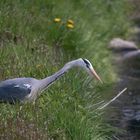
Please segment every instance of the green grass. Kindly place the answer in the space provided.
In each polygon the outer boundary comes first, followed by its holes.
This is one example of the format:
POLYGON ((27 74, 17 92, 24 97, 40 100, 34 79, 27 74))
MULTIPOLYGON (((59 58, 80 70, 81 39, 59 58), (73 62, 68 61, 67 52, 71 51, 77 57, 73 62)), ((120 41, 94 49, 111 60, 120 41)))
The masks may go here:
POLYGON ((97 110, 98 103, 105 99, 105 95, 108 96, 116 77, 110 62, 111 56, 107 49, 109 41, 114 37, 126 37, 129 24, 127 20, 128 3, 124 0, 102 0, 98 1, 92 0, 77 0, 59 0, 61 1, 53 0, 23 0, 25 1, 17 0, 0 0, 0 48, 0 79, 3 80, 8 78, 21 77, 34 77, 40 79, 52 74, 62 67, 66 62, 80 57, 89 59, 104 82, 102 85, 90 79, 84 71, 77 69, 72 70, 59 80, 40 96, 34 104, 31 103, 23 105, 17 104, 16 105, 4 104, 0 104, 0 139, 47 139, 52 138, 56 140, 105 140, 111 139, 113 129, 104 121, 104 112, 97 110), (71 18, 74 22, 74 28, 72 29, 67 28, 67 20, 71 18), (61 22, 55 24, 54 19, 56 17, 61 18, 61 22))

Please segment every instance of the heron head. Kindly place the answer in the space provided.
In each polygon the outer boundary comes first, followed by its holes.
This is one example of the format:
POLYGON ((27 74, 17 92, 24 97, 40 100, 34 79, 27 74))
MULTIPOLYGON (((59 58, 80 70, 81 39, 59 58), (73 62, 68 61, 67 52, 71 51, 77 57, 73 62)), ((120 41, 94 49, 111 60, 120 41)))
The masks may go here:
POLYGON ((89 60, 85 59, 81 59, 83 64, 82 63, 83 66, 89 74, 93 76, 102 83, 102 80, 101 79, 96 72, 93 67, 89 60))

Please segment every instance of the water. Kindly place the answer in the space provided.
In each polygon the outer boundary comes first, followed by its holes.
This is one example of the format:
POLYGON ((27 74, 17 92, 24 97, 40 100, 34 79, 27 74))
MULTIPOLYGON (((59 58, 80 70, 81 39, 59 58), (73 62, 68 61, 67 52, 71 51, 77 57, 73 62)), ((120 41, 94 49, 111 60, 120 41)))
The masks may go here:
POLYGON ((118 138, 121 140, 140 140, 140 55, 139 50, 127 51, 124 50, 121 52, 114 53, 115 63, 115 67, 119 68, 118 69, 117 73, 118 71, 119 80, 116 85, 115 89, 117 92, 117 93, 126 87, 127 89, 127 91, 120 96, 112 105, 111 107, 114 108, 110 111, 112 112, 110 119, 112 120, 112 124, 125 131, 121 134, 116 134, 116 136, 115 140, 118 138), (124 59, 126 55, 128 55, 132 56, 125 59, 124 59), (136 55, 130 55, 131 53, 134 54, 138 54, 136 55), (138 53, 134 53, 134 51, 138 51, 138 53))
MULTIPOLYGON (((126 43, 123 48, 113 51, 114 57, 114 61, 113 59, 114 64, 117 69, 117 71, 119 79, 117 83, 116 82, 115 92, 113 93, 117 93, 126 87, 127 87, 127 91, 120 96, 110 107, 111 108, 110 112, 112 112, 110 118, 111 123, 120 128, 123 133, 121 134, 115 134, 115 138, 113 139, 118 140, 118 139, 123 140, 140 140, 140 49, 136 49, 133 45, 133 47, 127 47, 126 43)), ((133 6, 133 10, 130 14, 129 16, 134 25, 135 32, 132 33, 131 40, 132 40, 139 45, 140 45, 140 0, 130 0, 130 4, 133 6)))

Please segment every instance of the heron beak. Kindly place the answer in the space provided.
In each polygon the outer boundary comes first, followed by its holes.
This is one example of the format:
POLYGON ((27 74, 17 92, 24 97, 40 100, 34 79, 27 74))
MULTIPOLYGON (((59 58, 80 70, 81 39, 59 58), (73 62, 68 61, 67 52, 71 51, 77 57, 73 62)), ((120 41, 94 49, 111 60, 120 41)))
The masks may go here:
POLYGON ((102 83, 103 83, 103 82, 94 69, 92 69, 90 70, 93 76, 96 76, 94 77, 102 83))

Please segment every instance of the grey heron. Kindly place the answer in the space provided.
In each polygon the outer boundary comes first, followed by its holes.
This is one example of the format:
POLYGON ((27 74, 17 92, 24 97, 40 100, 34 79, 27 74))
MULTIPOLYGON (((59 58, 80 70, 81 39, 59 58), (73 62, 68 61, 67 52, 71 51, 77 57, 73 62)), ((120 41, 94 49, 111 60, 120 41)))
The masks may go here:
POLYGON ((35 101, 38 96, 39 96, 41 92, 47 88, 47 87, 53 83, 65 73, 70 69, 73 67, 81 67, 85 69, 88 73, 94 76, 101 82, 102 82, 100 78, 95 71, 93 67, 89 61, 90 60, 80 58, 75 60, 74 60, 67 63, 57 72, 50 76, 40 80, 33 78, 18 78, 10 79, 0 82, 0 101, 3 102, 8 102, 13 103, 17 101, 22 102, 35 101))

